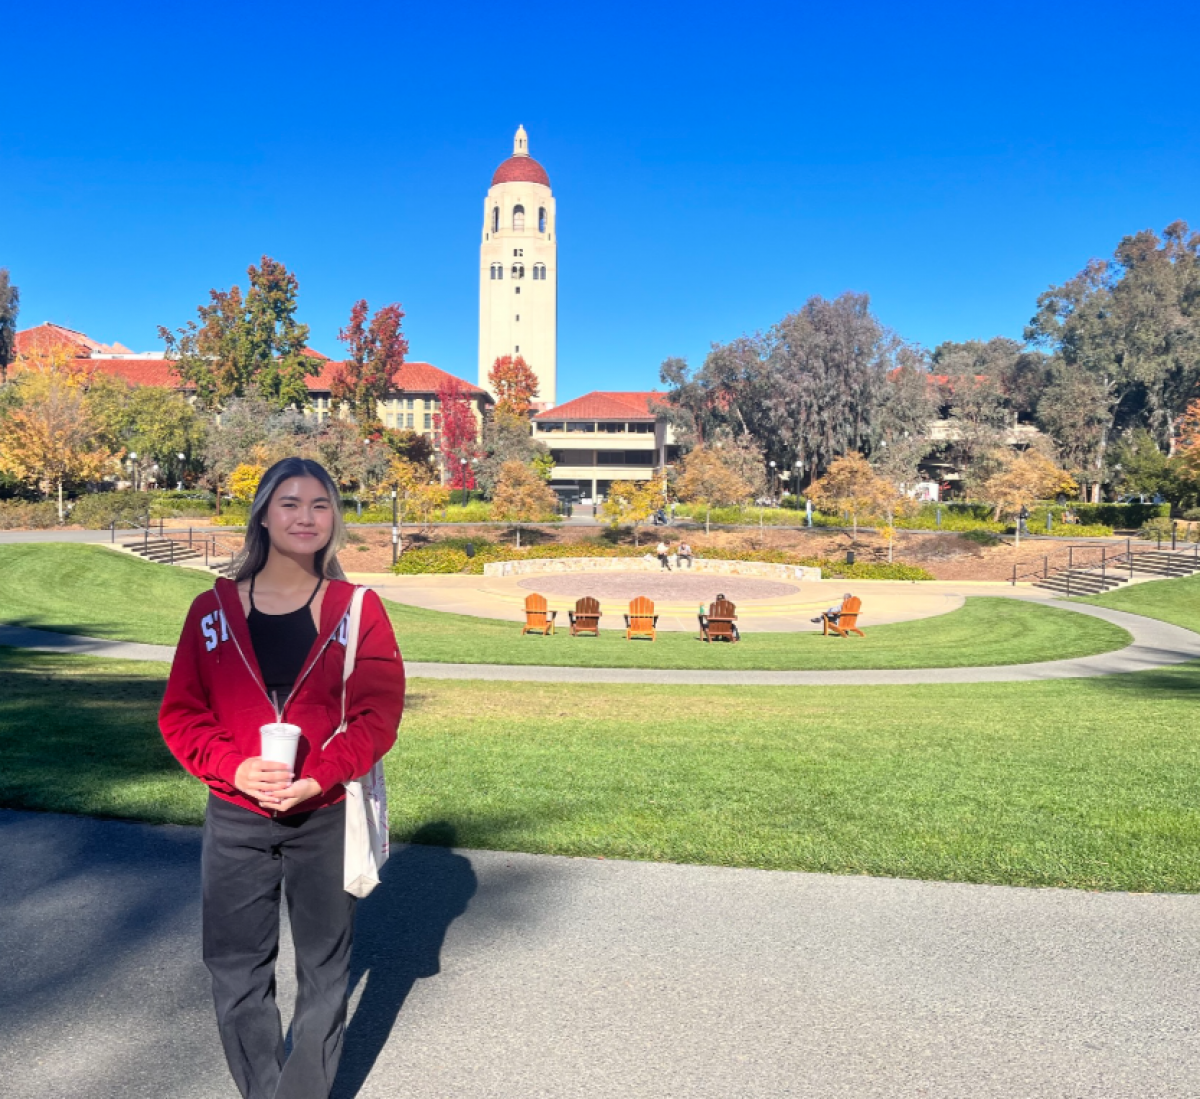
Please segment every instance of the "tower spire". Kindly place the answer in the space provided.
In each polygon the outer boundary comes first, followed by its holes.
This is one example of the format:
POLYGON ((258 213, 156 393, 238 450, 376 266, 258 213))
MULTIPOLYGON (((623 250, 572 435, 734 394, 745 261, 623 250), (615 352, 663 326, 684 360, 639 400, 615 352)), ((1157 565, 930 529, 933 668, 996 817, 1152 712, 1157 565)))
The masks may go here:
POLYGON ((514 150, 513 155, 517 157, 528 157, 528 137, 523 125, 519 125, 514 140, 514 150))

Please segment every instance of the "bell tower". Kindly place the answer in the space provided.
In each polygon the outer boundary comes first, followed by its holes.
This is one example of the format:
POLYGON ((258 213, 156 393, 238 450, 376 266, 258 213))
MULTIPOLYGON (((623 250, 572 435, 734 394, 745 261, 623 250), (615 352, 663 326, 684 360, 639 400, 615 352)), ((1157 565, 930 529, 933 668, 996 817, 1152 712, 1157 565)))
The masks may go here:
POLYGON ((552 406, 557 403, 556 386, 557 360, 557 242, 555 204, 546 170, 529 155, 527 131, 520 125, 514 139, 513 154, 495 170, 485 201, 480 260, 479 385, 490 391, 488 376, 496 359, 505 355, 522 356, 539 379, 538 402, 552 406))

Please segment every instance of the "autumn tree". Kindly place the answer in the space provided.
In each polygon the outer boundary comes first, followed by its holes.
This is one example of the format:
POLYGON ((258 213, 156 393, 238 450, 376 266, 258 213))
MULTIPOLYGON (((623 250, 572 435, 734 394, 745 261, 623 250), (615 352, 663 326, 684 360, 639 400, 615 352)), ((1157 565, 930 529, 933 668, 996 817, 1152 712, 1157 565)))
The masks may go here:
MULTIPOLYGON (((434 512, 446 506, 449 500, 449 489, 434 480, 432 467, 427 463, 414 462, 401 457, 392 457, 382 486, 384 490, 395 491, 397 495, 397 515, 401 522, 406 520, 428 524, 434 512)), ((402 531, 398 551, 403 553, 402 531)))
POLYGON ((507 416, 525 418, 532 410, 532 402, 538 396, 539 384, 537 376, 520 354, 515 357, 506 355, 496 359, 489 373, 489 382, 497 400, 495 414, 499 417, 507 416))
POLYGON ((492 502, 492 514, 495 519, 516 523, 516 546, 520 547, 521 523, 538 521, 554 514, 557 506, 557 496, 536 470, 527 464, 515 460, 505 462, 499 471, 492 502))
POLYGON ((408 351, 408 342, 402 331, 403 311, 398 302, 384 306, 368 321, 369 310, 366 300, 359 300, 352 309, 349 324, 338 332, 338 339, 347 346, 350 358, 332 368, 331 393, 333 399, 344 404, 359 423, 369 425, 377 422, 377 403, 398 389, 398 376, 408 351))
POLYGON ((709 533, 712 507, 738 506, 751 498, 753 489, 748 480, 727 460, 722 448, 702 446, 694 448, 685 458, 674 482, 675 493, 683 502, 698 504, 706 508, 705 529, 709 533))
POLYGON ((229 479, 229 487, 231 495, 240 502, 248 504, 252 502, 265 471, 265 466, 254 464, 241 464, 234 469, 229 479))
POLYGON ((170 480, 181 480, 194 455, 203 447, 204 424, 185 397, 171 389, 154 386, 132 386, 121 378, 97 373, 87 382, 86 404, 109 448, 137 454, 139 463, 148 467, 156 464, 170 480))
POLYGON ((1059 467, 1048 455, 1037 449, 1032 448, 1023 452, 1004 451, 997 457, 1002 468, 984 483, 981 491, 985 500, 994 505, 997 518, 1007 515, 1016 517, 1016 545, 1019 545, 1021 523, 1019 517, 1021 511, 1030 507, 1040 499, 1050 499, 1061 493, 1071 493, 1077 490, 1077 485, 1069 473, 1059 467))
POLYGON ((99 479, 114 466, 116 455, 105 445, 87 407, 85 390, 66 377, 52 372, 28 372, 12 384, 19 390, 0 427, 0 469, 18 480, 34 485, 47 497, 56 489, 59 519, 64 517, 63 494, 65 485, 99 479))
POLYGON ((825 510, 850 515, 852 522, 852 537, 857 540, 857 526, 860 516, 886 514, 889 505, 893 506, 898 494, 896 486, 877 474, 863 454, 852 452, 831 463, 825 475, 811 486, 812 497, 825 510))
POLYGON ((249 288, 244 297, 237 284, 229 290, 210 290, 210 304, 198 307, 199 323, 192 321, 174 331, 160 325, 159 334, 181 380, 195 384, 198 401, 206 408, 221 408, 231 399, 258 395, 274 408, 305 407, 309 401, 304 379, 314 373, 313 360, 303 354, 307 345, 308 327, 295 321, 299 280, 282 264, 264 255, 260 265, 248 267, 249 288))
POLYGON ((466 388, 454 377, 447 375, 437 393, 438 410, 433 419, 439 438, 439 446, 443 464, 453 485, 463 490, 464 496, 467 489, 475 487, 472 461, 478 457, 477 423, 466 388))
POLYGON ((17 320, 19 312, 19 288, 11 283, 8 268, 0 268, 0 386, 6 385, 8 378, 8 369, 16 357, 16 342, 17 320))
POLYGON ((639 545, 639 526, 665 503, 661 487, 657 482, 649 481, 642 482, 616 481, 611 485, 601 509, 602 513, 614 529, 622 522, 631 524, 635 546, 639 545))

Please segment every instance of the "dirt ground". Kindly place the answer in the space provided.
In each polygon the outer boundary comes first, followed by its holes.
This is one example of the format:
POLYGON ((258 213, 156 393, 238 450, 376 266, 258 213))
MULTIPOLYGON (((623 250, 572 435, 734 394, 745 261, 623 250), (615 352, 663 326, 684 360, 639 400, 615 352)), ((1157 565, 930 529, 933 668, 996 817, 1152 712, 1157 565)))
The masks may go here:
MULTIPOLYGON (((918 534, 899 531, 893 550, 894 562, 921 566, 939 580, 995 581, 1010 580, 1015 562, 1021 575, 1037 569, 1048 551, 1045 543, 1024 543, 1019 550, 1008 544, 985 547, 954 533, 918 534)), ((848 533, 765 529, 760 537, 758 531, 714 531, 707 536, 701 531, 647 528, 639 532, 641 544, 651 551, 661 534, 672 545, 684 537, 694 549, 743 550, 762 548, 787 549, 804 555, 841 559, 853 547, 859 561, 887 562, 887 542, 870 532, 860 533, 856 543, 848 533)), ((385 572, 391 565, 390 529, 351 527, 351 542, 340 558, 348 572, 385 572)), ((516 537, 512 529, 495 526, 460 526, 419 531, 414 527, 404 528, 404 546, 428 545, 443 538, 474 539, 513 543, 516 537)), ((522 545, 587 541, 599 537, 602 527, 522 528, 522 545)), ((1051 568, 1065 558, 1067 543, 1056 543, 1051 553, 1051 568)), ((1077 553, 1096 552, 1094 544, 1075 543, 1077 553)), ((623 529, 618 539, 621 544, 633 545, 633 537, 623 529)))

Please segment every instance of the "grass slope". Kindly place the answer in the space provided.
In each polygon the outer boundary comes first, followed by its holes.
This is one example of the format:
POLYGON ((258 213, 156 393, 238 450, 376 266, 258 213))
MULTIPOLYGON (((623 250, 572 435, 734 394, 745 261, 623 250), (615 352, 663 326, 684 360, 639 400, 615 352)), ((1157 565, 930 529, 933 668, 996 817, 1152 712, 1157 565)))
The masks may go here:
MULTIPOLYGON (((1192 734, 1200 668, 1187 667, 1106 679, 900 688, 780 689, 570 686, 415 680, 399 743, 388 758, 394 830, 400 838, 421 830, 469 847, 963 881, 1131 890, 1200 891, 1200 744, 1192 734)), ((172 761, 154 727, 166 666, 0 650, 0 805, 196 824, 203 812, 204 790, 172 761)))
POLYGON ((1141 583, 1118 589, 1097 597, 1079 597, 1070 601, 1087 603, 1156 618, 1200 633, 1200 573, 1189 577, 1141 583))
MULTIPOLYGON (((1130 641, 1126 632, 1110 624, 1070 612, 995 598, 972 598, 961 610, 922 620, 868 629, 866 638, 838 639, 809 634, 747 634, 739 645, 705 645, 690 634, 663 633, 655 643, 627 642, 620 631, 602 631, 600 638, 571 639, 565 632, 550 638, 522 636, 514 623, 441 613, 392 603, 387 604, 406 658, 413 661, 602 667, 765 669, 921 668, 1015 664, 1082 656, 1122 647, 1130 641)), ((95 546, 46 544, 0 546, 0 621, 112 639, 174 645, 190 599, 212 584, 204 573, 156 565, 95 546)))

